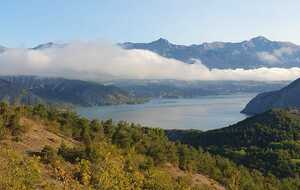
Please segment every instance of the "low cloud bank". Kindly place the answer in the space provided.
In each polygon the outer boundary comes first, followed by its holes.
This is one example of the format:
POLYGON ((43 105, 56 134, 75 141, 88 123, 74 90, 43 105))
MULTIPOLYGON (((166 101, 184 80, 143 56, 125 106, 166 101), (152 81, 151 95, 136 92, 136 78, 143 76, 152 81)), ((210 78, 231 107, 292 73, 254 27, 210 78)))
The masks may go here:
POLYGON ((119 79, 167 79, 190 80, 245 80, 268 81, 293 80, 300 77, 300 68, 291 68, 287 69, 281 68, 276 68, 240 69, 209 69, 198 60, 193 64, 188 64, 172 59, 162 57, 152 52, 143 50, 125 50, 117 46, 107 43, 97 42, 99 43, 88 43, 79 42, 72 43, 62 48, 58 47, 48 48, 39 50, 19 49, 21 48, 12 49, 8 49, 4 52, 0 54, 0 75, 34 75, 52 77, 60 77, 87 80, 101 81, 119 79))

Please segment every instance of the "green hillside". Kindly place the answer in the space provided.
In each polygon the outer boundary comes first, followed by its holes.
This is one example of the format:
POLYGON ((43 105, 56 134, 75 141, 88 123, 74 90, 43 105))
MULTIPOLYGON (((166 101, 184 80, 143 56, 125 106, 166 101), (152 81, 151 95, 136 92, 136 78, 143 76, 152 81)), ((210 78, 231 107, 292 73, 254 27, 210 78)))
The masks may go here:
MULTIPOLYGON (((211 154, 200 148, 195 148, 176 142, 169 141, 162 129, 147 128, 134 124, 126 122, 115 123, 110 120, 104 121, 95 120, 91 121, 80 117, 75 113, 63 110, 59 110, 41 105, 34 106, 10 106, 5 103, 0 103, 0 121, 1 142, 0 159, 3 163, 0 168, 0 189, 98 189, 102 190, 121 189, 169 190, 230 189, 298 189, 300 185, 297 177, 283 178, 278 178, 271 174, 265 175, 257 170, 249 169, 219 155, 211 154)), ((297 163, 296 159, 292 161, 297 163)))
POLYGON ((186 132, 180 131, 168 131, 168 136, 173 140, 178 140, 184 143, 203 148, 211 153, 224 156, 232 160, 236 163, 246 166, 247 168, 260 170, 265 175, 271 174, 277 176, 278 178, 295 177, 299 177, 300 167, 300 114, 298 110, 285 110, 275 109, 253 117, 248 118, 234 125, 219 129, 205 132, 191 131, 186 132))

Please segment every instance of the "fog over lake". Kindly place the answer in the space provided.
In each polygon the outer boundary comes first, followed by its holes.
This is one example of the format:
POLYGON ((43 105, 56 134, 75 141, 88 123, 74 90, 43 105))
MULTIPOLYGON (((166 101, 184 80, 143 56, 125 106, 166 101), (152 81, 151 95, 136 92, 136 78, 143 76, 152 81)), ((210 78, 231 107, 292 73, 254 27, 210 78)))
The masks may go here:
POLYGON ((154 127, 160 127, 166 129, 193 129, 206 130, 224 127, 237 122, 246 118, 246 116, 240 112, 244 107, 256 94, 233 94, 231 95, 225 95, 205 96, 193 99, 154 99, 144 104, 134 105, 125 105, 103 106, 91 107, 87 108, 81 107, 76 108, 76 111, 83 116, 93 119, 108 119, 112 118, 114 121, 125 120, 132 122, 139 123, 145 126, 154 127))

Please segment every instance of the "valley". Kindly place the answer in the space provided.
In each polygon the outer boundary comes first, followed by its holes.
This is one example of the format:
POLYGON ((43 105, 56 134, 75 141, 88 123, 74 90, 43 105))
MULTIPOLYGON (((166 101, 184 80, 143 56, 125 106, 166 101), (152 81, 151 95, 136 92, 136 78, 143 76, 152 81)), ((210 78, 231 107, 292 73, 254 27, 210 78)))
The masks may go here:
POLYGON ((48 1, 32 1, 2 0, 0 9, 0 190, 300 190, 300 24, 300 0, 276 1, 259 0, 247 1, 152 0, 148 1, 130 0, 48 1))
POLYGON ((164 130, 157 128, 150 128, 124 121, 115 122, 111 120, 89 120, 72 112, 42 105, 30 106, 11 106, 1 102, 0 107, 0 145, 0 159, 5 165, 0 166, 0 173, 5 175, 0 176, 0 186, 3 190, 11 187, 17 189, 19 185, 27 189, 85 189, 89 188, 109 190, 115 187, 122 189, 173 189, 183 190, 187 189, 198 190, 210 189, 214 190, 275 189, 282 190, 299 188, 298 169, 299 150, 298 143, 299 139, 300 115, 296 110, 273 110, 244 120, 228 127, 208 131, 186 130, 164 130), (17 175, 13 171, 18 171, 17 175))
POLYGON ((91 107, 75 107, 75 111, 81 115, 93 119, 112 119, 115 121, 125 120, 130 122, 139 123, 145 126, 158 127, 166 129, 192 129, 205 130, 214 129, 227 126, 233 124, 246 118, 246 115, 240 113, 240 112, 252 98, 257 95, 253 93, 232 93, 234 94, 222 95, 210 95, 192 98, 175 98, 177 99, 165 98, 153 99, 144 104, 126 105, 99 106, 91 107))

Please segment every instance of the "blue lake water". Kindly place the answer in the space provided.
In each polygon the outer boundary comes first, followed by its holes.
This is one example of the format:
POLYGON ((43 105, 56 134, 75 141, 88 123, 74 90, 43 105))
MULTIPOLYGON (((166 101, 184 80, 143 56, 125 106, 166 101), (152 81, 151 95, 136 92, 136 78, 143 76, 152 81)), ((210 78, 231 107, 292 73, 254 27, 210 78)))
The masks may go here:
POLYGON ((154 127, 158 127, 166 129, 193 129, 206 130, 224 127, 237 122, 246 118, 247 117, 239 112, 244 108, 244 106, 257 94, 234 94, 232 95, 224 95, 206 96, 193 99, 155 99, 144 104, 134 105, 126 105, 102 106, 85 108, 81 107, 76 108, 76 110, 80 115, 85 116, 91 119, 108 119, 112 118, 114 121, 125 120, 141 124, 145 126, 154 127))

